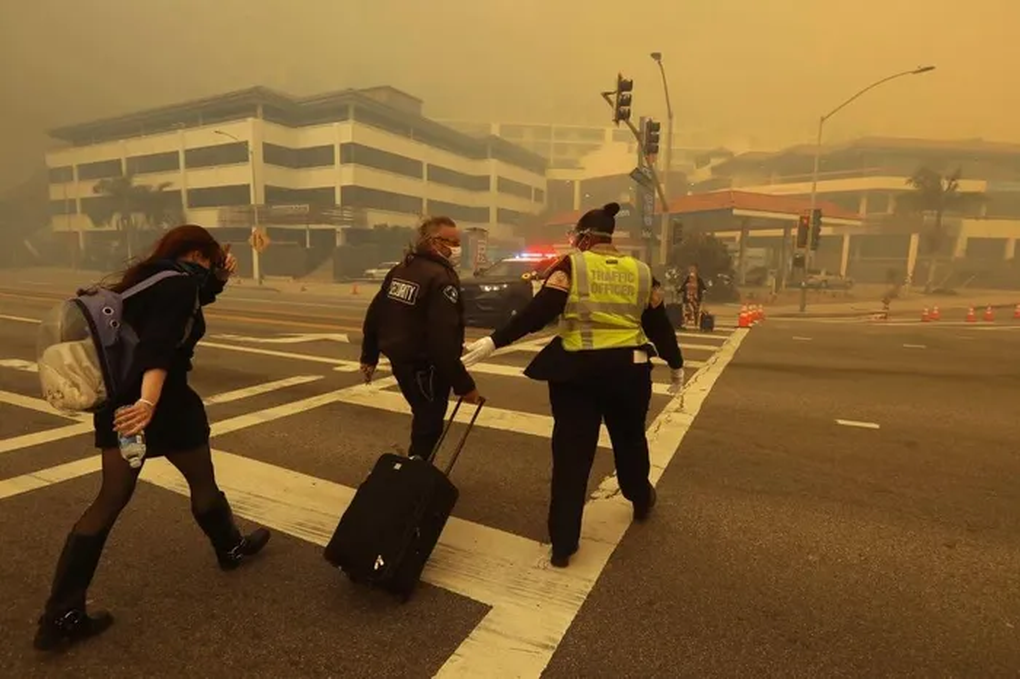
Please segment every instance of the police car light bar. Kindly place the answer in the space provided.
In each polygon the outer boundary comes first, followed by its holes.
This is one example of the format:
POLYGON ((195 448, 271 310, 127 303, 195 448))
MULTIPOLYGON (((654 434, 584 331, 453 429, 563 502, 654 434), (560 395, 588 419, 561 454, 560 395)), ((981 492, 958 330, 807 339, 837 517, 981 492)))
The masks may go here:
POLYGON ((525 252, 517 254, 516 258, 521 259, 534 259, 538 260, 550 258, 556 256, 555 252, 525 252))

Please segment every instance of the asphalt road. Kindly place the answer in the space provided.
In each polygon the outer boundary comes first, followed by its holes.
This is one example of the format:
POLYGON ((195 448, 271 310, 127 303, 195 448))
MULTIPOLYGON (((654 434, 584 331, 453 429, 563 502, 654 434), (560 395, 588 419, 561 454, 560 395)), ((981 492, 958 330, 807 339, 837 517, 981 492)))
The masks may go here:
POLYGON ((183 482, 160 460, 147 465, 137 494, 112 535, 91 593, 90 605, 111 609, 119 621, 106 635, 62 657, 41 661, 29 645, 63 536, 93 495, 99 479, 88 426, 53 414, 37 398, 33 324, 55 302, 57 289, 36 283, 0 289, 0 601, 0 676, 305 677, 548 677, 917 676, 1015 676, 1020 667, 1020 488, 1020 424, 1015 416, 1020 370, 1015 359, 1020 333, 1003 323, 988 327, 770 321, 749 331, 680 336, 691 367, 683 401, 665 396, 666 370, 661 369, 648 427, 660 498, 653 521, 631 528, 627 504, 615 492, 608 450, 596 461, 581 551, 567 571, 548 568, 545 523, 549 476, 548 399, 543 386, 519 376, 536 346, 496 356, 474 372, 489 404, 453 475, 462 497, 415 598, 408 605, 356 588, 322 560, 321 549, 355 487, 380 453, 405 447, 409 420, 384 370, 372 386, 359 385, 353 339, 367 298, 340 300, 234 291, 210 310, 210 331, 196 361, 193 384, 208 401, 219 480, 239 514, 276 530, 264 558, 224 575, 191 518, 183 482))

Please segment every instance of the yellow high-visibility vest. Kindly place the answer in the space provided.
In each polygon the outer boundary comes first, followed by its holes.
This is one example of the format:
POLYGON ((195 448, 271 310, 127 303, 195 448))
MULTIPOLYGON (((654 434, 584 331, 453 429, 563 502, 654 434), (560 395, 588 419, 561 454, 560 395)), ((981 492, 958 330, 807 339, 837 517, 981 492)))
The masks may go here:
POLYGON ((567 303, 560 320, 558 333, 566 351, 593 350, 641 346, 649 343, 641 323, 642 314, 649 304, 652 288, 652 275, 649 266, 634 258, 614 253, 589 251, 571 253, 571 285, 567 303))

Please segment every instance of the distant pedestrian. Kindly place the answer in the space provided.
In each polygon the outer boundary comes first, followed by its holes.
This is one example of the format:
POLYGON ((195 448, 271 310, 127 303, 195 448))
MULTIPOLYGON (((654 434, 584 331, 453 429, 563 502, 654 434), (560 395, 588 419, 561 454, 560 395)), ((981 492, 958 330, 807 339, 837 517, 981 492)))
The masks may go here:
MULTIPOLYGON (((110 531, 132 496, 144 461, 133 467, 122 454, 121 440, 144 432, 145 458, 164 457, 181 472, 190 487, 192 515, 212 544, 221 569, 232 570, 246 558, 257 554, 271 538, 268 530, 260 528, 245 537, 235 524, 230 505, 216 483, 209 442, 210 428, 203 402, 187 383, 192 357, 206 327, 201 307, 213 302, 237 267, 235 259, 203 227, 188 224, 168 231, 159 241, 150 256, 127 269, 111 289, 120 293, 162 271, 175 270, 185 274, 162 279, 124 301, 123 319, 139 336, 131 373, 135 376, 117 401, 94 415, 95 445, 102 450, 102 482, 98 495, 70 532, 59 559, 50 594, 33 644, 40 650, 54 650, 102 633, 114 622, 110 613, 86 613, 86 594, 110 531)), ((151 526, 154 540, 158 534, 158 526, 151 526)))
POLYGON ((388 358, 400 389, 412 411, 411 435, 408 456, 427 459, 441 436, 451 391, 470 403, 478 403, 482 399, 472 378, 460 361, 465 338, 464 308, 460 297, 460 279, 455 267, 460 251, 460 236, 454 220, 440 216, 427 219, 420 225, 417 240, 403 261, 388 273, 367 311, 363 326, 361 369, 367 383, 372 379, 381 354, 388 358))

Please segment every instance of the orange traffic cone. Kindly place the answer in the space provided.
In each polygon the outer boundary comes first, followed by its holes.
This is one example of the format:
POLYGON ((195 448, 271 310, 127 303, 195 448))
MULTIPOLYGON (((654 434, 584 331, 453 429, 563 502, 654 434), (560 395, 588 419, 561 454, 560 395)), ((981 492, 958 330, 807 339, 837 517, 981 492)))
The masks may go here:
POLYGON ((986 309, 983 315, 983 320, 986 322, 994 322, 994 313, 990 304, 986 309))
MULTIPOLYGON (((762 321, 766 320, 766 315, 763 304, 762 306, 761 304, 759 308, 760 318, 762 321)), ((1018 308, 1020 308, 1020 305, 1018 305, 1018 308)))
POLYGON ((972 323, 976 321, 976 316, 974 308, 970 307, 968 310, 966 317, 966 322, 972 323))
POLYGON ((930 320, 934 321, 938 321, 941 317, 939 307, 935 304, 930 315, 930 320))
POLYGON ((929 314, 929 310, 926 306, 922 311, 921 316, 921 321, 924 322, 929 322, 930 318, 929 314))
POLYGON ((738 328, 745 328, 750 327, 750 319, 748 310, 746 305, 743 305, 739 313, 738 322, 738 328))
POLYGON ((1020 320, 1020 304, 1017 304, 1014 311, 1013 318, 1015 320, 1020 320))
POLYGON ((356 282, 352 284, 351 294, 353 295, 357 295, 359 294, 358 290, 358 286, 357 282, 356 282))
POLYGON ((756 307, 756 322, 763 322, 765 320, 763 306, 759 303, 756 307))

